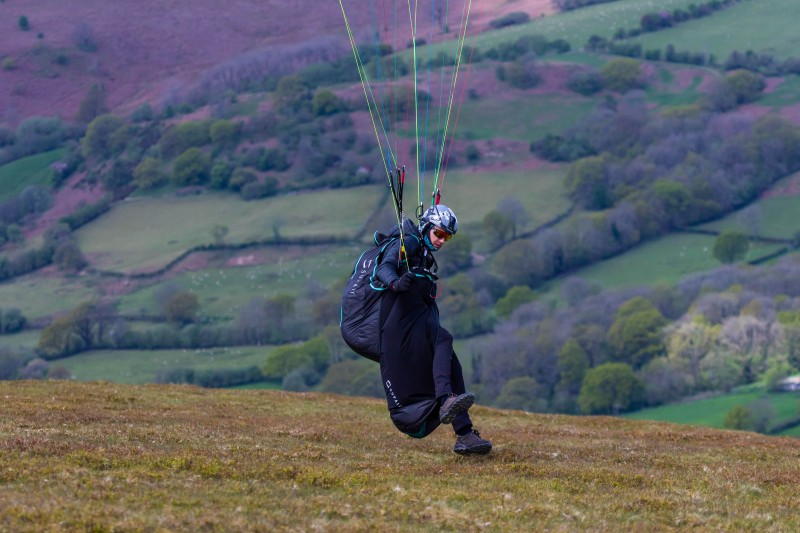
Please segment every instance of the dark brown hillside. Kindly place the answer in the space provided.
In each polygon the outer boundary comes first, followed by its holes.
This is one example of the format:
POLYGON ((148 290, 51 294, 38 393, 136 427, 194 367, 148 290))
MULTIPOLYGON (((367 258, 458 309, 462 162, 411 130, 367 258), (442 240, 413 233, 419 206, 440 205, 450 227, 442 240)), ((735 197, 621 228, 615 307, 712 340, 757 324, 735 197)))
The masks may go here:
MULTIPOLYGON (((8 0, 0 4, 0 60, 11 57, 15 68, 0 70, 0 121, 13 125, 26 117, 36 115, 60 115, 67 119, 73 118, 88 88, 95 83, 102 83, 108 92, 108 104, 116 111, 127 112, 146 100, 156 105, 171 92, 189 86, 205 71, 248 52, 272 46, 299 46, 333 37, 346 46, 346 36, 339 3, 334 0, 307 0, 292 2, 281 0, 240 0, 224 3, 208 0, 178 0, 171 2, 124 0, 109 2, 102 0, 45 0, 34 2, 8 0), (76 30, 82 25, 89 28, 98 48, 96 52, 80 51, 75 44, 76 30), (22 14, 30 21, 30 31, 21 31, 17 23, 22 14)), ((550 0, 481 0, 473 3, 472 27, 479 30, 491 20, 510 11, 525 11, 534 17, 552 11, 550 0)), ((355 28, 371 28, 371 15, 367 0, 348 0, 347 6, 364 5, 362 9, 348 9, 348 16, 355 28)), ((426 31, 431 17, 420 16, 419 31, 426 31)), ((421 2, 419 9, 424 13, 427 2, 421 2)))

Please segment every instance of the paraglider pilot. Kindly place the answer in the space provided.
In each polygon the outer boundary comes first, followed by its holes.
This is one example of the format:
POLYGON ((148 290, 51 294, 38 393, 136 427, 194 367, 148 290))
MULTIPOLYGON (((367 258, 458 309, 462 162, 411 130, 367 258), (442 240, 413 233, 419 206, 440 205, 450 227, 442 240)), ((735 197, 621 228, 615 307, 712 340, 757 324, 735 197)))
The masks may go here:
MULTIPOLYGON (((389 246, 374 274, 389 289, 383 296, 380 309, 380 369, 392 421, 399 430, 413 437, 424 438, 441 424, 452 424, 457 437, 453 452, 463 455, 488 454, 492 447, 491 442, 482 438, 473 427, 468 411, 474 401, 474 394, 466 392, 461 365, 453 349, 453 337, 440 323, 436 295, 436 264, 433 254, 455 235, 458 229, 458 221, 453 211, 445 205, 433 205, 423 214, 418 227, 406 219, 403 225, 403 239, 395 239, 389 246)), ((393 231, 399 236, 400 228, 393 231)))

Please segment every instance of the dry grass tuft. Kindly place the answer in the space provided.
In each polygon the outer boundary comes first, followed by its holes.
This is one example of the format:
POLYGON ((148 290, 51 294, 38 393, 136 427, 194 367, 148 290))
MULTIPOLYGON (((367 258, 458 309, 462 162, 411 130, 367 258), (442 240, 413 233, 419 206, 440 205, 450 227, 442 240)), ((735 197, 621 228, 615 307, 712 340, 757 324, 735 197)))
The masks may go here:
POLYGON ((453 436, 444 428, 422 441, 404 437, 391 426, 383 402, 369 399, 262 391, 205 390, 186 386, 126 386, 102 383, 39 382, 0 382, 3 411, 0 421, 0 531, 219 531, 530 530, 708 530, 787 531, 800 529, 800 441, 745 433, 600 417, 551 416, 473 408, 482 432, 496 443, 488 457, 462 458, 452 453, 453 436))

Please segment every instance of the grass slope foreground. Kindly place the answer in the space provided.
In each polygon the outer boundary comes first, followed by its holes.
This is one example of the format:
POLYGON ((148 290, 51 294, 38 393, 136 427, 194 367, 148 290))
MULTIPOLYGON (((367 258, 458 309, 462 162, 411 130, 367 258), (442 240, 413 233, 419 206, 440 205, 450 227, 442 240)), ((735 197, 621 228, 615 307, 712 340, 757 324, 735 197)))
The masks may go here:
POLYGON ((792 531, 800 530, 800 440, 615 418, 552 416, 474 408, 481 430, 495 442, 495 450, 487 457, 463 458, 451 453, 452 435, 442 428, 423 441, 402 436, 390 424, 384 402, 372 399, 261 391, 208 390, 185 386, 136 386, 97 383, 0 381, 3 412, 0 422, 0 531, 424 531, 661 530, 792 531))

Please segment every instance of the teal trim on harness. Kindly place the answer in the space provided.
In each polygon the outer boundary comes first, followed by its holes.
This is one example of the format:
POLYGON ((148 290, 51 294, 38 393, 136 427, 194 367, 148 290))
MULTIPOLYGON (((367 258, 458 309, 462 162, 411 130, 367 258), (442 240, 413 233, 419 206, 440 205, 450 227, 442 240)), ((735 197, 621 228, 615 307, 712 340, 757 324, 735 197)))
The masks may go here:
POLYGON ((420 430, 417 432, 413 433, 403 432, 407 435, 413 438, 420 439, 424 438, 426 435, 427 420, 422 425, 420 430))

